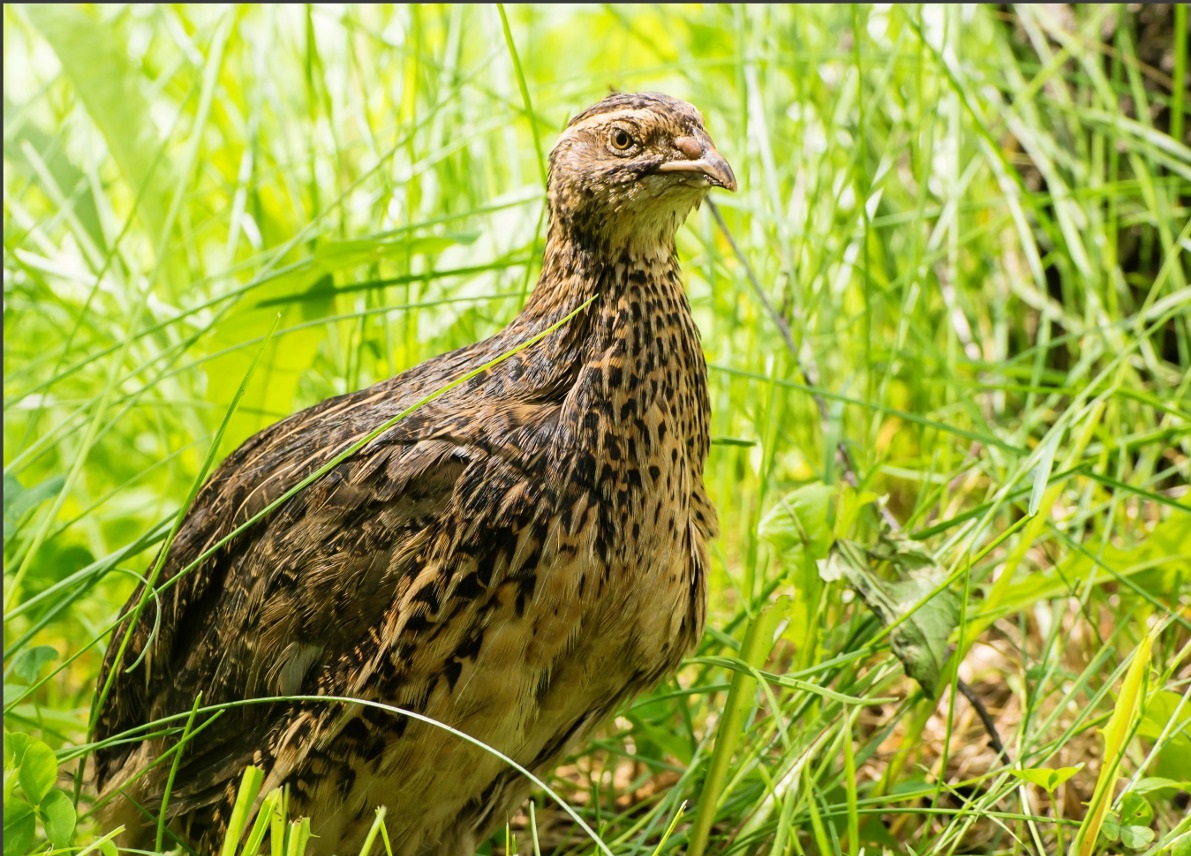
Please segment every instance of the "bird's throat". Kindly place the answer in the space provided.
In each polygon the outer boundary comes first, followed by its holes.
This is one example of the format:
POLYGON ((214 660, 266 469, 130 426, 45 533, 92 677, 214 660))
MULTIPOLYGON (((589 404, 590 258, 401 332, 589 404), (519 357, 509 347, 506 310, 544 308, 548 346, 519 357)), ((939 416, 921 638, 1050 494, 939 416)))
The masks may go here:
MULTIPOLYGON (((682 294, 673 228, 645 236, 627 238, 580 228, 574 224, 553 220, 548 233, 539 282, 525 308, 525 312, 540 319, 548 317, 562 318, 598 294, 600 303, 627 294, 644 279, 673 282, 682 294)), ((607 311, 606 305, 603 310, 593 306, 594 312, 607 311)))

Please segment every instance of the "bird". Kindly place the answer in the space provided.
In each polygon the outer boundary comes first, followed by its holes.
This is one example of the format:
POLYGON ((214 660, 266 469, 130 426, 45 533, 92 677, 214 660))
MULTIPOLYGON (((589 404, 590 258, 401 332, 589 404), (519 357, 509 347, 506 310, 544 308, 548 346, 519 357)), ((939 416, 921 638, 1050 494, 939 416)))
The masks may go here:
POLYGON ((536 775, 545 775, 627 701, 670 677, 703 634, 710 543, 718 534, 717 513, 704 484, 710 417, 707 366, 677 258, 676 231, 714 187, 735 192, 738 182, 693 105, 663 93, 613 93, 569 120, 549 154, 546 193, 548 223, 539 280, 517 315, 492 337, 431 359, 363 390, 327 399, 258 432, 227 457, 198 492, 158 564, 125 604, 99 673, 94 715, 95 777, 105 822, 125 825, 123 847, 151 847, 161 812, 170 835, 202 854, 222 846, 243 769, 254 764, 265 774, 261 792, 287 787, 291 815, 311 818, 311 855, 357 852, 381 805, 393 851, 400 856, 455 856, 474 852, 528 797, 532 783, 517 767, 434 723, 465 733, 536 775), (194 711, 190 739, 182 745, 177 727, 194 711))

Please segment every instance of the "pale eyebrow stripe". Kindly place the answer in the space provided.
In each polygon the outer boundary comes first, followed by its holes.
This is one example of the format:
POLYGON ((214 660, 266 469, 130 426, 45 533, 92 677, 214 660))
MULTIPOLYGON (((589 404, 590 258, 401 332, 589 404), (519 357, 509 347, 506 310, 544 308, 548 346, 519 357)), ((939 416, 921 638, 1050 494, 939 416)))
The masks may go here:
POLYGON ((567 133, 580 131, 595 124, 606 123, 617 119, 630 118, 640 119, 651 110, 636 108, 626 108, 624 109, 596 114, 577 124, 569 126, 566 130, 567 133))

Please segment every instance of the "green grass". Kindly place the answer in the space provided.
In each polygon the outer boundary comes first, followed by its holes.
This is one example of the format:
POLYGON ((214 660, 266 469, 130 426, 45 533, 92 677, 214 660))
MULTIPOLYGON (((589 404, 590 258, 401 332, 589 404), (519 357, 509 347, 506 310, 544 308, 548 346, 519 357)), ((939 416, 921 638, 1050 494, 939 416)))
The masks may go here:
MULTIPOLYGON (((615 854, 689 854, 1191 852, 1186 806, 1191 755, 1191 163, 1186 40, 1173 37, 1153 60, 1152 29, 1123 7, 1021 8, 1003 17, 994 7, 521 7, 274 8, 4 7, 5 854, 20 846, 111 853, 84 774, 94 679, 116 615, 207 466, 273 420, 492 333, 514 316, 534 282, 543 239, 544 155, 565 120, 613 88, 661 90, 696 103, 742 188, 692 217, 678 243, 710 367, 714 439, 707 477, 724 529, 714 548, 708 633, 677 679, 632 704, 546 782, 615 854), (933 631, 950 654, 927 692, 903 670, 906 637, 933 631), (1008 755, 997 755, 964 688, 986 707, 1008 755), (905 536, 890 542, 876 498, 905 536)), ((590 855, 598 847, 554 801, 542 795, 488 850, 590 855)), ((1173 32, 1187 32, 1186 7, 1171 12, 1173 32)), ((274 842, 288 821, 278 796, 274 842)))

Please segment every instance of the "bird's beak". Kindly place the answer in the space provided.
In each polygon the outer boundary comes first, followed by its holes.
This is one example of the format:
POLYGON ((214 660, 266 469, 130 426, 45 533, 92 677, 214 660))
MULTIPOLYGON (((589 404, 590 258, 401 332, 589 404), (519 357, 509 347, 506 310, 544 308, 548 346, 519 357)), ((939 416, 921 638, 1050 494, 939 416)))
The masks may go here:
POLYGON ((667 161, 656 168, 656 172, 673 172, 696 173, 704 175, 713 186, 717 186, 733 192, 737 190, 737 183, 732 168, 708 140, 705 145, 693 137, 681 137, 676 140, 676 145, 685 157, 667 161))

